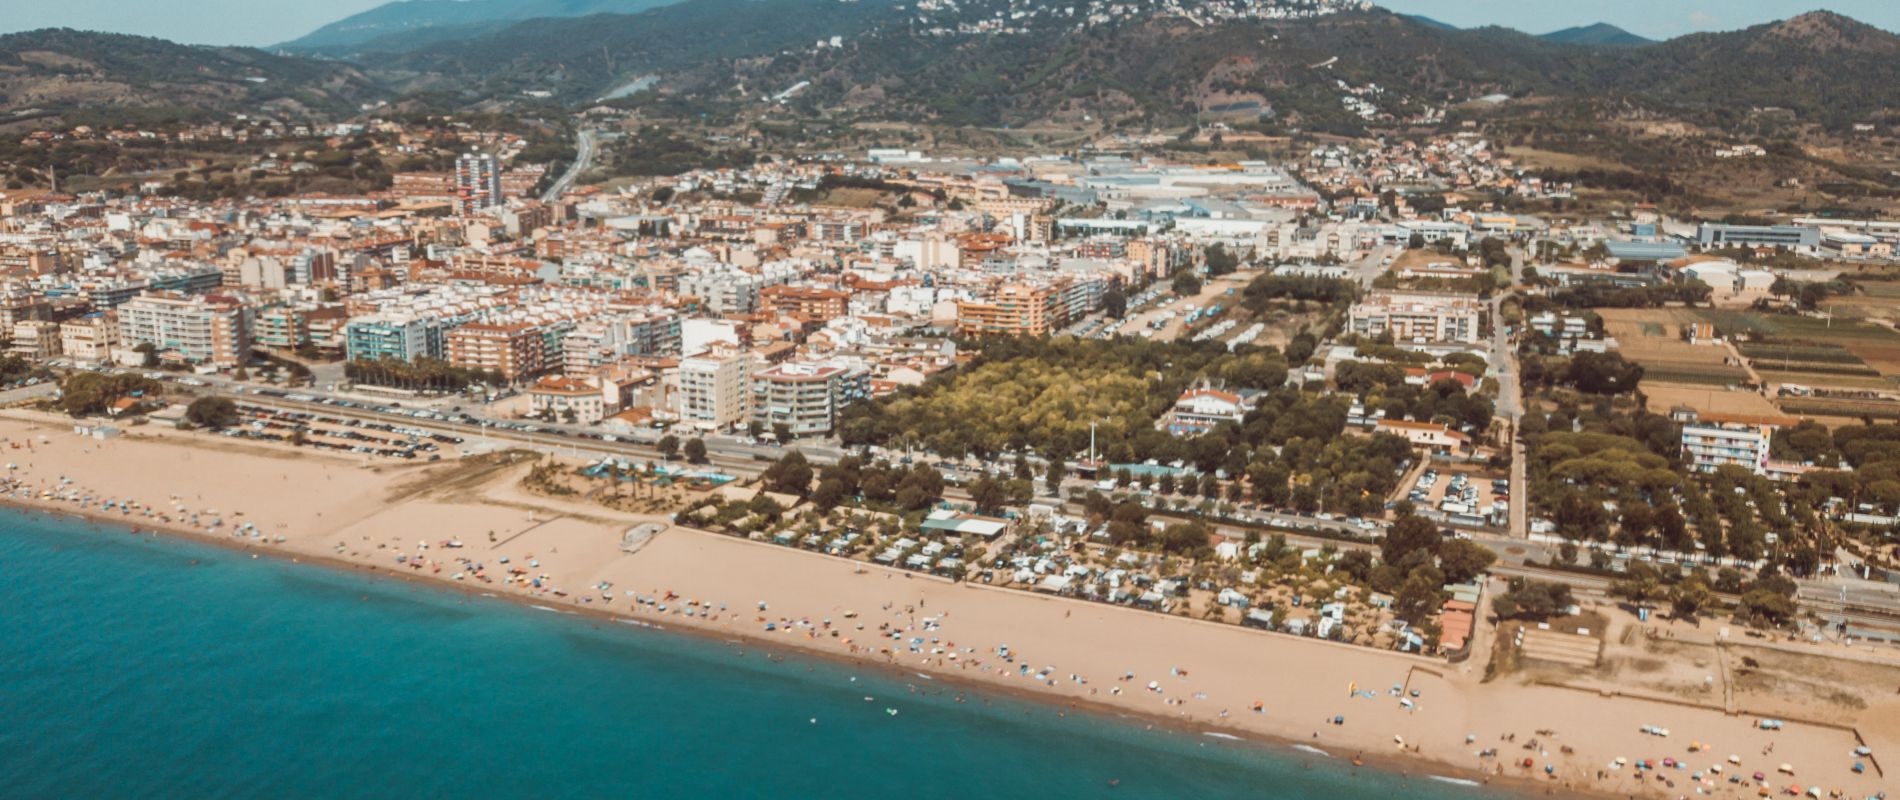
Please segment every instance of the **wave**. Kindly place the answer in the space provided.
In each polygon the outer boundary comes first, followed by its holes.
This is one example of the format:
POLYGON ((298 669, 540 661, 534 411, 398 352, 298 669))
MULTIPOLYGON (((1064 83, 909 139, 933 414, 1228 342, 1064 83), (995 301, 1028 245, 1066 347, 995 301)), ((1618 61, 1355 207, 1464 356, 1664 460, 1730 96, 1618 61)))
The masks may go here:
POLYGON ((1206 731, 1202 735, 1209 737, 1235 741, 1245 741, 1240 737, 1229 734, 1220 732, 1206 731))
POLYGON ((1292 745, 1293 749, 1311 754, 1330 758, 1331 754, 1324 750, 1304 744, 1296 744, 1292 745))
POLYGON ((1472 787, 1477 787, 1481 785, 1478 781, 1468 779, 1456 778, 1438 775, 1428 775, 1429 779, 1449 784, 1472 787))

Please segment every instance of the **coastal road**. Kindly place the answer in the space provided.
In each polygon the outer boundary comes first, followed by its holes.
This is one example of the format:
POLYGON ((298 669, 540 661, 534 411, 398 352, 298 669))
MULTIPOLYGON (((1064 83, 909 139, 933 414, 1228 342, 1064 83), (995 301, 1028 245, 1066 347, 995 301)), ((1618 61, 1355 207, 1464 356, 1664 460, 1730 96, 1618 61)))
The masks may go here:
POLYGON ((589 168, 595 155, 597 132, 584 128, 577 131, 576 142, 577 154, 574 162, 549 188, 541 198, 544 203, 552 203, 572 187, 573 183, 589 168))

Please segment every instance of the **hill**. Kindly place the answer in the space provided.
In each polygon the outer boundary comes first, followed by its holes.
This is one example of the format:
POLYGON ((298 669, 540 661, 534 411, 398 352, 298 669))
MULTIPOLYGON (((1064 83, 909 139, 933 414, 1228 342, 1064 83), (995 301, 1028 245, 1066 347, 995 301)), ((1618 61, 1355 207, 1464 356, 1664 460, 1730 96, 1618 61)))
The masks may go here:
POLYGON ((1637 46, 1654 44, 1655 41, 1629 32, 1619 27, 1605 23, 1597 23, 1592 25, 1567 28, 1540 35, 1538 38, 1546 41, 1567 44, 1602 46, 1637 46))
POLYGON ((58 29, 44 29, 0 36, 0 112, 17 114, 24 112, 81 113, 106 118, 128 119, 143 114, 187 118, 234 110, 302 116, 315 112, 346 113, 364 101, 380 95, 380 88, 352 65, 281 56, 250 48, 190 46, 153 38, 58 29))
POLYGON ((501 30, 513 23, 529 19, 580 17, 605 13, 630 14, 670 4, 679 0, 396 0, 323 26, 300 38, 278 45, 278 49, 341 55, 362 51, 404 50, 445 41, 475 38, 501 30))
POLYGON ((1621 39, 1605 25, 1571 36, 1590 43, 1558 41, 1501 28, 1452 29, 1379 10, 1350 10, 1302 19, 1194 16, 1219 4, 1135 12, 1097 24, 1054 12, 1009 18, 1005 0, 972 0, 926 12, 891 0, 691 0, 640 14, 533 20, 473 40, 441 43, 369 61, 376 74, 407 88, 454 89, 466 99, 545 90, 568 102, 589 103, 637 76, 656 75, 671 97, 692 106, 754 102, 796 85, 796 96, 773 100, 797 112, 986 126, 1094 120, 1178 123, 1209 112, 1260 116, 1276 124, 1347 133, 1397 124, 1420 113, 1492 94, 1610 103, 1719 121, 1756 107, 1778 107, 1836 125, 1900 106, 1900 38, 1838 15, 1818 13, 1734 32, 1695 35, 1642 47, 1605 46, 1621 39), (837 36, 841 47, 812 45, 837 36))

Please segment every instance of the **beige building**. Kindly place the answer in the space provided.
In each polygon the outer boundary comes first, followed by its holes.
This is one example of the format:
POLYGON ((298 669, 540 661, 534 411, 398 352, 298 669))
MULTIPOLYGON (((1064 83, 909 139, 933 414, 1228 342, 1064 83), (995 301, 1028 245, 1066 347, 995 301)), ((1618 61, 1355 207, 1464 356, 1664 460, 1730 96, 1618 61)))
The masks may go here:
POLYGON ((9 352, 35 361, 46 361, 60 356, 62 351, 61 332, 60 324, 48 321, 27 321, 16 323, 12 328, 9 352))
POLYGON ((116 316, 111 312, 93 314, 60 324, 59 332, 63 356, 82 363, 105 363, 111 359, 111 350, 119 343, 116 316))
POLYGON ((678 371, 680 419, 684 424, 706 430, 720 430, 745 422, 750 417, 752 394, 751 376, 758 365, 757 357, 749 351, 715 350, 706 354, 681 360, 678 371))
POLYGON ((536 381, 529 390, 531 416, 558 422, 581 424, 594 424, 604 419, 606 407, 601 387, 582 380, 556 376, 549 376, 536 381))

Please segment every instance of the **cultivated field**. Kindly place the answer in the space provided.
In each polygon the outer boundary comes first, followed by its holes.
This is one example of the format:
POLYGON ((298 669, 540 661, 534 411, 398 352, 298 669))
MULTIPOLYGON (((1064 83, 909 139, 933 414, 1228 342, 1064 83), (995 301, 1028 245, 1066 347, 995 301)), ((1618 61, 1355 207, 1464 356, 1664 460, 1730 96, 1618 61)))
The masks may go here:
POLYGON ((1596 309, 1605 322, 1606 331, 1618 341, 1619 350, 1625 358, 1643 365, 1645 369, 1644 385, 1646 390, 1653 384, 1681 384, 1703 386, 1725 386, 1747 382, 1748 376, 1744 369, 1730 363, 1731 357, 1727 348, 1708 345, 1691 345, 1682 339, 1683 326, 1700 320, 1695 309, 1596 309))
POLYGON ((1740 389, 1731 390, 1721 387, 1656 384, 1645 378, 1641 388, 1647 400, 1647 409, 1654 413, 1665 414, 1673 407, 1686 406, 1696 408, 1699 412, 1762 416, 1780 416, 1784 411, 1757 392, 1740 389))

